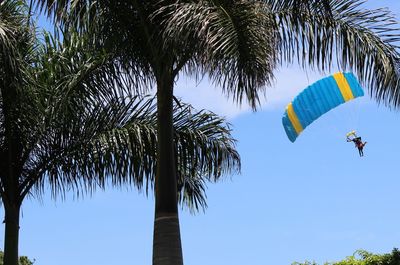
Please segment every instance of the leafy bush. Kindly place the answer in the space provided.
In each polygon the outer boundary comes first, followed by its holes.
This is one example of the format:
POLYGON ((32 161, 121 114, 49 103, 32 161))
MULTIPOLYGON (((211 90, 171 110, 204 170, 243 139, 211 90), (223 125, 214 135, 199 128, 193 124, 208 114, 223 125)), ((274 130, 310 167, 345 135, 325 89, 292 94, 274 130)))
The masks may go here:
MULTIPOLYGON (((391 253, 385 254, 375 254, 368 252, 364 250, 358 250, 352 255, 341 261, 335 262, 327 262, 323 265, 400 265, 400 251, 396 248, 394 248, 391 253)), ((314 262, 305 261, 304 263, 295 262, 291 265, 319 265, 314 262)))

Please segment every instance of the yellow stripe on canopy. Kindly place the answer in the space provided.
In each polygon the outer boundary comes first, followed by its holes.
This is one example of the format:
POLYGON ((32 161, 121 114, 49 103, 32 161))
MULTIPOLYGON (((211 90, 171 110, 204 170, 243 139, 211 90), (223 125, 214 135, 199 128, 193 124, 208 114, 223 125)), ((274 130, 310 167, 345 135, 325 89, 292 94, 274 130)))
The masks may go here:
POLYGON ((287 107, 287 111, 289 119, 291 122, 297 134, 298 134, 303 131, 303 128, 297 116, 297 115, 294 110, 292 103, 289 103, 287 107))
POLYGON ((354 96, 348 83, 343 73, 340 72, 333 75, 334 78, 339 88, 344 100, 346 102, 354 98, 354 96))

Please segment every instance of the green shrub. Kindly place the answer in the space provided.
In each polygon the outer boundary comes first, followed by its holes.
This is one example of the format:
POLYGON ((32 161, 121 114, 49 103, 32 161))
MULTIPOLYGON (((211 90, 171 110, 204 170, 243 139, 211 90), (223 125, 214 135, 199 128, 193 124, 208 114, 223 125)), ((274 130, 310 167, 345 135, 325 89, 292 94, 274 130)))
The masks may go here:
MULTIPOLYGON (((358 250, 352 255, 341 261, 335 262, 327 262, 323 265, 400 265, 400 251, 396 248, 394 248, 391 253, 387 254, 375 254, 368 252, 364 250, 358 250)), ((319 265, 314 262, 305 261, 304 263, 295 262, 291 265, 319 265)))

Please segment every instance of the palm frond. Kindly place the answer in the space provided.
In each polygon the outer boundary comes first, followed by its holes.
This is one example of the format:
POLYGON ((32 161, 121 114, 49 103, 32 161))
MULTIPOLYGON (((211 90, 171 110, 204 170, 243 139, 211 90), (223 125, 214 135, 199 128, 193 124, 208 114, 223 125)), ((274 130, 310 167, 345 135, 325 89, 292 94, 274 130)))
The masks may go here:
POLYGON ((175 152, 177 156, 178 187, 179 195, 178 199, 188 205, 190 209, 198 210, 207 206, 205 193, 206 185, 206 181, 215 182, 219 180, 221 176, 231 174, 239 173, 241 165, 239 155, 235 148, 235 140, 232 138, 230 125, 225 120, 210 112, 202 111, 194 111, 190 105, 176 106, 174 118, 175 134, 175 152))
MULTIPOLYGON (((132 67, 124 65, 102 50, 96 50, 84 35, 71 31, 63 32, 63 42, 61 43, 58 39, 45 33, 44 42, 34 64, 32 76, 36 79, 34 90, 37 97, 25 105, 31 106, 30 115, 37 119, 28 123, 29 134, 25 135, 24 139, 25 152, 24 156, 27 162, 23 168, 24 173, 21 182, 21 191, 24 196, 29 192, 31 187, 41 178, 43 174, 47 174, 56 188, 53 189, 54 193, 68 187, 74 186, 80 189, 86 181, 79 181, 71 161, 64 161, 57 159, 66 157, 72 149, 76 149, 93 139, 98 133, 118 127, 123 121, 118 119, 126 118, 131 105, 125 102, 130 95, 139 82, 143 85, 146 81, 141 80, 139 75, 132 73, 132 67), (62 172, 68 169, 66 163, 72 166, 70 175, 62 172), (54 169, 49 171, 44 171, 46 167, 54 169)), ((37 186, 40 194, 46 181, 39 182, 37 186)), ((88 182, 92 181, 89 175, 88 182)))
POLYGON ((95 1, 81 0, 73 0, 75 1, 67 0, 35 0, 35 9, 38 10, 54 20, 59 22, 63 22, 69 15, 73 15, 75 17, 79 17, 81 13, 79 12, 88 8, 95 1), (71 13, 71 11, 78 11, 75 13, 71 13))
MULTIPOLYGON (((156 106, 153 98, 143 101, 138 98, 125 99, 121 98, 107 103, 103 101, 95 107, 88 108, 82 113, 77 113, 80 119, 70 120, 67 126, 53 128, 32 153, 30 164, 34 166, 31 171, 26 171, 27 175, 34 174, 38 177, 35 182, 36 191, 39 195, 44 189, 47 181, 51 183, 53 195, 64 194, 66 190, 73 189, 80 193, 84 191, 90 192, 98 187, 104 187, 108 184, 119 186, 124 185, 133 185, 140 189, 145 186, 146 193, 153 189, 156 166, 156 148, 157 144, 156 115, 156 106)), ((194 211, 206 207, 205 180, 216 181, 224 174, 237 173, 240 169, 240 158, 234 147, 234 141, 231 136, 229 126, 220 118, 212 113, 196 112, 189 106, 182 104, 176 107, 174 120, 178 178, 178 199, 194 211)))
MULTIPOLYGON (((143 153, 133 152, 133 156, 129 156, 132 152, 126 151, 124 143, 130 141, 142 146, 133 139, 136 135, 128 135, 128 140, 121 136, 125 136, 114 132, 126 122, 127 117, 130 117, 133 103, 126 103, 124 98, 107 102, 101 101, 81 109, 76 115, 76 119, 71 119, 71 114, 67 116, 68 124, 61 120, 55 123, 46 133, 38 144, 32 153, 31 159, 34 166, 31 171, 27 171, 27 175, 34 174, 37 179, 35 186, 38 193, 42 192, 47 182, 51 183, 51 187, 54 195, 59 194, 63 195, 66 190, 73 189, 78 192, 91 191, 99 185, 103 187, 106 178, 110 177, 114 180, 121 178, 130 180, 129 176, 137 176, 141 173, 133 170, 145 168, 140 166, 143 153), (119 144, 122 149, 114 150, 115 144, 119 144)), ((135 103, 138 100, 130 100, 135 103)))
POLYGON ((32 68, 32 61, 37 50, 37 41, 35 33, 35 28, 28 23, 29 18, 25 17, 26 7, 23 1, 6 1, 0 3, 0 36, 0 70, 0 154, 3 165, 0 176, 1 192, 6 179, 18 178, 10 172, 18 172, 22 162, 18 160, 24 147, 24 137, 29 134, 30 124, 35 118, 34 113, 30 112, 32 106, 30 103, 35 96, 32 85, 35 81, 30 78, 29 74, 32 68), (8 164, 13 164, 13 169, 3 166, 8 164))
MULTIPOLYGON (((25 6, 23 5, 22 1, 15 1, 1 1, 0 4, 0 60, 3 69, 4 66, 8 66, 12 68, 15 68, 13 60, 15 60, 18 50, 16 49, 19 37, 23 34, 26 29, 23 27, 27 21, 23 14, 25 6)), ((5 74, 3 72, 2 76, 5 74)))
MULTIPOLYGON (((133 185, 148 192, 153 187, 156 164, 156 106, 153 99, 146 100, 132 94, 144 92, 139 88, 152 86, 152 80, 135 61, 119 56, 117 49, 100 49, 103 40, 98 41, 91 39, 93 33, 85 30, 78 32, 72 27, 63 29, 62 35, 57 29, 54 36, 44 33, 43 42, 28 48, 33 52, 20 57, 28 67, 21 74, 27 82, 18 85, 22 94, 18 94, 21 104, 18 134, 22 148, 21 155, 21 175, 18 179, 19 183, 20 201, 28 194, 40 195, 49 183, 54 196, 61 195, 72 189, 79 195, 107 185, 133 185)), ((180 103, 175 105, 176 154, 178 158, 179 200, 195 210, 205 206, 205 180, 216 181, 225 173, 240 171, 240 159, 234 147, 234 141, 231 136, 229 127, 224 120, 210 113, 193 111, 190 106, 180 103)))
MULTIPOLYGON (((110 0, 72 1, 67 0, 63 1, 43 0, 36 1, 36 8, 54 18, 56 26, 60 26, 64 30, 75 30, 80 33, 89 36, 91 44, 98 49, 106 49, 108 53, 112 53, 115 59, 119 59, 120 64, 134 69, 134 75, 148 78, 147 80, 153 79, 153 71, 150 65, 153 61, 149 42, 153 44, 158 42, 146 38, 146 29, 141 22, 145 14, 140 13, 134 3, 139 2, 146 12, 150 12, 148 6, 152 6, 156 3, 152 1, 114 1, 110 0)), ((158 34, 148 33, 154 37, 158 34)), ((143 89, 148 86, 142 86, 143 89)))
POLYGON ((273 74, 277 61, 277 36, 275 31, 271 26, 271 15, 269 6, 259 1, 178 1, 174 3, 161 5, 153 17, 160 18, 164 27, 164 39, 167 45, 173 45, 177 47, 182 44, 195 47, 195 63, 192 69, 195 73, 199 71, 208 74, 213 82, 221 86, 228 95, 233 96, 234 100, 239 103, 245 98, 255 109, 259 101, 259 94, 264 92, 265 86, 270 85, 273 78, 273 74))
POLYGON ((400 27, 394 16, 388 9, 382 8, 371 10, 363 9, 362 6, 365 1, 361 0, 328 0, 330 8, 329 14, 318 1, 271 1, 264 1, 272 6, 272 11, 276 17, 275 27, 280 33, 280 45, 281 61, 291 62, 296 59, 304 68, 310 66, 325 71, 336 65, 342 69, 352 69, 369 89, 371 96, 389 106, 398 107, 400 103, 399 64, 399 46, 400 27), (307 2, 307 6, 302 8, 295 2, 307 2))

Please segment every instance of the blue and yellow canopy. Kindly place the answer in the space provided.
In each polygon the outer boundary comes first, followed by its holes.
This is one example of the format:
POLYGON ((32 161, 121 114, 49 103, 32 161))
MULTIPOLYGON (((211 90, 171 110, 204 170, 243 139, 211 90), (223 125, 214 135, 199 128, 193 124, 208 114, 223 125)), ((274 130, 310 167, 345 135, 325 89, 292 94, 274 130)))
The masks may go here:
POLYGON ((290 141, 294 142, 299 134, 309 125, 325 113, 343 103, 364 95, 363 89, 362 89, 355 76, 351 73, 342 73, 340 72, 320 80, 309 86, 297 95, 287 107, 282 119, 283 126, 290 141))

